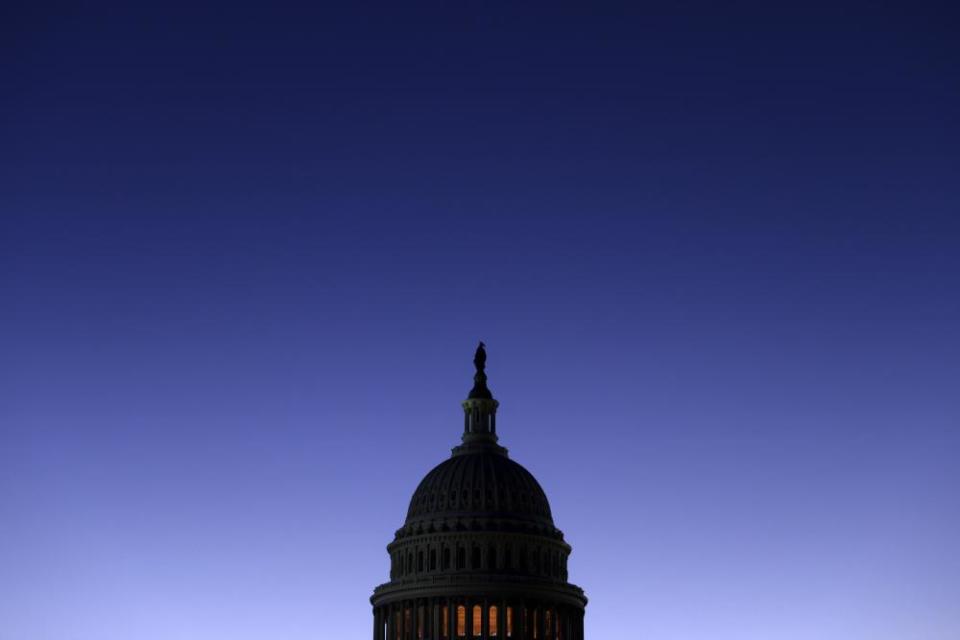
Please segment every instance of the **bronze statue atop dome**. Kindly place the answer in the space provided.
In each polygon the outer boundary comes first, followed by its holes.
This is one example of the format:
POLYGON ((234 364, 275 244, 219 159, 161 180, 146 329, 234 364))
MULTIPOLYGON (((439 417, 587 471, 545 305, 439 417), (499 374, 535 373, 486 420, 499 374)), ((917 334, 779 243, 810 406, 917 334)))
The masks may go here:
POLYGON ((481 341, 475 352, 474 359, 474 363, 476 370, 474 377, 474 385, 468 395, 468 399, 482 399, 493 400, 492 392, 487 388, 487 377, 485 373, 485 367, 487 355, 485 349, 485 344, 481 341))
POLYGON ((486 354, 484 342, 480 341, 475 353, 474 359, 473 361, 477 370, 482 372, 485 368, 485 365, 487 356, 486 354))

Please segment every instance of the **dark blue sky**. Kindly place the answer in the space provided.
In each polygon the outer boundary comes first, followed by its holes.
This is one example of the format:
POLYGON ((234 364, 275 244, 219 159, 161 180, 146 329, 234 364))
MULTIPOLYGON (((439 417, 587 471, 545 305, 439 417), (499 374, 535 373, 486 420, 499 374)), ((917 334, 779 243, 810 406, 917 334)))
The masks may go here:
POLYGON ((570 578, 588 590, 587 634, 669 640, 955 640, 960 634, 960 402, 960 157, 960 20, 947 5, 887 3, 787 7, 758 4, 599 5, 442 3, 387 7, 169 6, 4 7, 0 21, 0 638, 14 640, 229 640, 369 637, 371 588, 389 577, 385 550, 417 481, 457 443, 476 340, 486 340, 503 444, 540 479, 573 549, 570 578))

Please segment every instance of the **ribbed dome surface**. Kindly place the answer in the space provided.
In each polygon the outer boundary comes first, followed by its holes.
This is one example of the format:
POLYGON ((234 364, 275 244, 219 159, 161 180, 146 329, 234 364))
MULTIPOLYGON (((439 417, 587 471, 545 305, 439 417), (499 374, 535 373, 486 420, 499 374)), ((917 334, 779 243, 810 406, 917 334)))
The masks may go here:
POLYGON ((545 493, 531 473, 504 454, 488 451, 483 451, 454 456, 438 465, 425 476, 414 493, 409 506, 406 522, 407 526, 418 522, 456 517, 499 517, 532 522, 553 527, 551 512, 545 493))

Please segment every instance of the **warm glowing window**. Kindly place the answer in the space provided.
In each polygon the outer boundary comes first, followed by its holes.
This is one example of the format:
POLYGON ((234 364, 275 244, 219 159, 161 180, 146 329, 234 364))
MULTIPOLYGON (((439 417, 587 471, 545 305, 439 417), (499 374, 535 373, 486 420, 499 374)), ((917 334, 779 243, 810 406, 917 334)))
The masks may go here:
POLYGON ((466 611, 465 606, 461 605, 457 607, 457 637, 466 637, 466 611))
POLYGON ((506 607, 506 637, 513 637, 513 607, 506 607))
POLYGON ((449 638, 449 610, 448 606, 443 606, 442 611, 442 634, 444 638, 449 638))
POLYGON ((479 637, 482 632, 482 609, 480 605, 475 605, 473 608, 472 617, 472 621, 473 635, 479 637))
POLYGON ((532 617, 533 627, 533 636, 534 640, 538 639, 538 610, 534 608, 532 617))
POLYGON ((491 636, 498 636, 498 609, 495 605, 489 607, 489 618, 488 622, 489 634, 491 636))

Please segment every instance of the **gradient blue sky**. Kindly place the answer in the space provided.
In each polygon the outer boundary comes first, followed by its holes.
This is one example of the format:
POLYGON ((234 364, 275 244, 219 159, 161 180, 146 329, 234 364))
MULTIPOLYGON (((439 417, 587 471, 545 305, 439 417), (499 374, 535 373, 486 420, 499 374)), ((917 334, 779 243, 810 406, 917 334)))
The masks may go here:
POLYGON ((5 5, 0 16, 0 568, 0 640, 293 640, 370 637, 370 589, 388 578, 387 545, 420 478, 457 443, 476 340, 486 340, 503 444, 542 481, 573 550, 570 578, 588 591, 588 637, 659 640, 955 640, 960 637, 960 175, 958 15, 944 4, 712 5, 499 6, 466 3, 348 9, 193 5, 49 7, 5 5))

